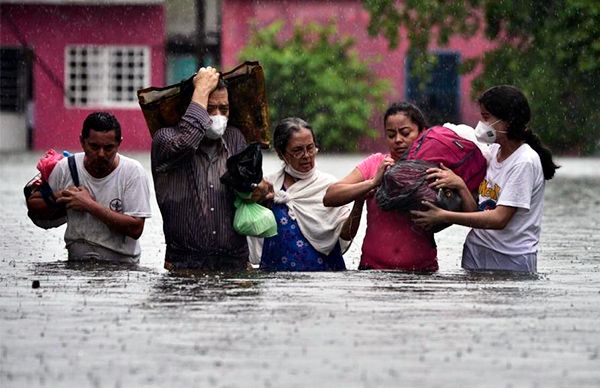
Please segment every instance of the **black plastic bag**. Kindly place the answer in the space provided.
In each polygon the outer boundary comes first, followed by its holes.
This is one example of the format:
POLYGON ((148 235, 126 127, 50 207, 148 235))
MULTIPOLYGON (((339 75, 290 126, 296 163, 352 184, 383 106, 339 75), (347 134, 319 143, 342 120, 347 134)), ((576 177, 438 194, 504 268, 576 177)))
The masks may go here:
POLYGON ((253 191, 257 184, 261 182, 263 176, 262 169, 262 156, 260 143, 252 143, 246 147, 243 151, 228 158, 226 162, 227 170, 220 178, 221 183, 226 185, 241 193, 249 193, 253 191))
POLYGON ((453 211, 460 211, 462 207, 462 201, 459 195, 454 190, 448 189, 435 190, 429 187, 429 182, 426 178, 426 169, 436 167, 436 164, 420 160, 400 160, 388 169, 384 174, 381 185, 377 191, 376 196, 377 205, 383 210, 388 211, 394 210, 406 212, 412 210, 423 210, 423 205, 420 203, 425 200, 430 202, 443 209, 453 211))

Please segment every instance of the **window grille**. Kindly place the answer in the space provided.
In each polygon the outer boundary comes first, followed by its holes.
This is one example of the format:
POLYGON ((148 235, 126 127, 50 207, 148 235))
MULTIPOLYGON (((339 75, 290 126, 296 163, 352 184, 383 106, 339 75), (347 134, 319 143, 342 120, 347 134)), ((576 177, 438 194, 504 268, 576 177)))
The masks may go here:
POLYGON ((145 46, 107 46, 75 45, 66 47, 65 58, 65 105, 73 107, 91 107, 95 106, 126 107, 137 107, 137 100, 136 91, 149 85, 150 71, 149 48, 145 46))
POLYGON ((0 111, 9 112, 24 112, 25 110, 29 92, 29 80, 31 68, 27 60, 25 50, 21 48, 7 47, 0 47, 0 111))

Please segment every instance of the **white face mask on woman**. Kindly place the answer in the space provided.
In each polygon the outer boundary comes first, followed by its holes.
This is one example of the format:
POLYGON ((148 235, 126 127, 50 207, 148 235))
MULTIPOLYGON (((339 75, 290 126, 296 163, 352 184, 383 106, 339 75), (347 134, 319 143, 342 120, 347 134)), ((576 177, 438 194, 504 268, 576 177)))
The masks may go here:
POLYGON ((479 121, 475 129, 475 135, 478 141, 488 144, 493 144, 496 139, 496 132, 501 132, 505 133, 507 131, 498 131, 492 126, 502 120, 498 120, 491 124, 484 123, 486 122, 479 121))
POLYGON ((312 169, 306 172, 302 172, 295 169, 288 163, 286 162, 285 164, 284 171, 288 174, 296 179, 301 179, 299 180, 306 179, 312 177, 316 170, 316 162, 312 169))
POLYGON ((206 131, 206 137, 214 140, 222 137, 224 133, 227 126, 228 118, 222 115, 214 115, 210 117, 212 121, 211 127, 206 131))

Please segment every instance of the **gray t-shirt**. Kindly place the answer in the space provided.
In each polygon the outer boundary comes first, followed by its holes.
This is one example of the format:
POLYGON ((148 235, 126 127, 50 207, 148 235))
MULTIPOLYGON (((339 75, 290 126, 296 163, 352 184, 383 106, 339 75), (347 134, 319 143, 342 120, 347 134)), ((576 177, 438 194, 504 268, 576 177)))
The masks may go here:
MULTIPOLYGON (((128 215, 141 218, 147 218, 151 216, 149 184, 147 175, 139 162, 119 154, 119 163, 116 169, 107 176, 99 179, 90 175, 83 166, 84 153, 76 153, 75 158, 81 187, 85 187, 97 202, 115 211, 128 215)), ((67 227, 64 238, 68 249, 73 242, 83 242, 102 247, 126 256, 138 256, 141 251, 139 241, 110 229, 102 222, 89 213, 72 210, 67 210, 67 227)), ((56 165, 49 178, 49 184, 55 192, 74 185, 66 157, 56 165)))

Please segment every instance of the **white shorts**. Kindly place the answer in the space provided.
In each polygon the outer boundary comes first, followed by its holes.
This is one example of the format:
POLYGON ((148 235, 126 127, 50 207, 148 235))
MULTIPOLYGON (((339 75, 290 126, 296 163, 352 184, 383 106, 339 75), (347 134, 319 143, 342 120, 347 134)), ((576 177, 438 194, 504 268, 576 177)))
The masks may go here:
POLYGON ((522 254, 516 255, 507 255, 482 246, 465 243, 463 247, 462 263, 461 264, 463 269, 476 271, 497 270, 533 273, 537 273, 537 253, 522 254))

